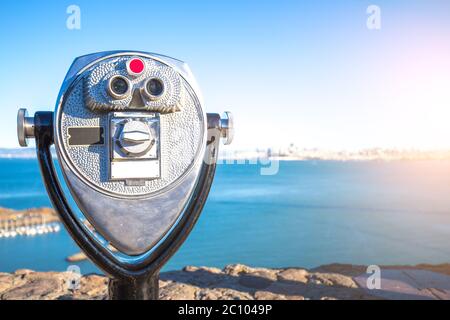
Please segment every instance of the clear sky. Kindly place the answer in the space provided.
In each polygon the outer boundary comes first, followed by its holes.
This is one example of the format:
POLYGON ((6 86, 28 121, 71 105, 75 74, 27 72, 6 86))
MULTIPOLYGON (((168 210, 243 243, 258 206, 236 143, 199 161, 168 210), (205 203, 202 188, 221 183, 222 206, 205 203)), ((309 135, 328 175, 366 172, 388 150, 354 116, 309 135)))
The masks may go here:
POLYGON ((0 132, 0 147, 16 147, 16 112, 19 107, 26 107, 32 112, 39 110, 53 110, 58 91, 67 70, 75 57, 92 52, 119 49, 133 49, 166 54, 188 62, 202 89, 208 111, 232 110, 235 114, 237 130, 234 148, 288 145, 291 141, 301 147, 314 147, 336 149, 353 149, 369 147, 385 147, 450 148, 450 1, 425 0, 273 1, 133 1, 15 1, 2 1, 0 12, 0 66, 3 71, 0 80, 1 103, 0 132), (67 7, 73 3, 81 8, 81 30, 70 30, 66 27, 67 7), (373 4, 381 8, 381 30, 367 29, 367 7, 373 4))

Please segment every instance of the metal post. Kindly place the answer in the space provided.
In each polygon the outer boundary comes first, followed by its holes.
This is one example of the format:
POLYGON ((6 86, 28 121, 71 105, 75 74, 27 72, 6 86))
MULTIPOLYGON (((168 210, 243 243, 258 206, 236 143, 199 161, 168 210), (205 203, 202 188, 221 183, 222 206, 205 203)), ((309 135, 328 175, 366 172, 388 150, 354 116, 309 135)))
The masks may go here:
POLYGON ((109 300, 158 300, 159 296, 159 272, 156 272, 149 277, 130 278, 122 279, 114 278, 110 278, 108 287, 109 295, 109 300))

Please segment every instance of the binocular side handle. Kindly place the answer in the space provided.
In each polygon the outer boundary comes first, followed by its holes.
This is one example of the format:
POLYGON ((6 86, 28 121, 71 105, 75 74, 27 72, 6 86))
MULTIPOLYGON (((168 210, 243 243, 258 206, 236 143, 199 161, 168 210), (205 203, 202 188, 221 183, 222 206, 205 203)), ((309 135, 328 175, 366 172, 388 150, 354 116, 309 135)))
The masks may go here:
POLYGON ((34 137, 34 121, 33 117, 28 117, 28 113, 26 108, 22 108, 18 110, 17 119, 17 133, 19 145, 22 147, 27 147, 28 145, 28 139, 34 137))
POLYGON ((53 163, 50 147, 53 143, 53 112, 36 112, 34 118, 34 136, 36 140, 37 155, 41 172, 44 179, 46 188, 52 203, 66 228, 78 245, 86 254, 92 260, 105 272, 114 278, 110 280, 110 299, 158 299, 158 277, 160 269, 182 244, 194 226, 203 208, 210 190, 215 171, 219 145, 224 123, 221 123, 221 117, 217 114, 208 114, 208 135, 207 150, 198 181, 193 194, 193 198, 176 227, 173 231, 156 250, 138 265, 132 265, 124 263, 112 258, 110 254, 90 237, 85 229, 79 223, 75 217, 61 188, 53 163))

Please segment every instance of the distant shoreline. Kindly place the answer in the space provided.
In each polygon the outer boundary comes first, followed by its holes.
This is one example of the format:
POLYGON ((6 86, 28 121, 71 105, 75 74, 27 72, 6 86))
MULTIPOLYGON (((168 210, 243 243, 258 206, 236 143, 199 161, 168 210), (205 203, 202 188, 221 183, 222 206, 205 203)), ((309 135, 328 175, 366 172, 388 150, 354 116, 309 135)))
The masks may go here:
POLYGON ((42 218, 47 222, 52 222, 59 221, 59 218, 55 211, 51 208, 44 207, 42 208, 32 208, 24 210, 16 210, 4 208, 0 207, 0 223, 4 221, 14 221, 18 223, 18 225, 22 225, 22 222, 32 224, 37 222, 33 221, 42 218), (20 221, 20 220, 28 219, 24 221, 20 221))
MULTIPOLYGON (((414 161, 450 161, 450 157, 421 157, 414 158, 410 157, 386 158, 316 158, 294 157, 281 157, 277 156, 275 157, 271 157, 237 158, 219 158, 218 164, 242 164, 246 163, 251 164, 262 164, 262 162, 271 162, 275 161, 286 162, 310 162, 314 161, 329 162, 389 162, 414 161)), ((16 155, 12 156, 0 154, 0 160, 36 160, 38 156, 34 155, 16 155)), ((52 156, 56 159, 56 155, 52 156)))
MULTIPOLYGON (((219 153, 219 159, 218 163, 252 163, 276 161, 339 161, 343 162, 350 161, 357 161, 361 162, 366 161, 430 161, 434 160, 443 161, 450 160, 450 150, 446 150, 392 149, 376 148, 362 149, 353 151, 343 150, 302 149, 295 147, 277 150, 258 148, 246 150, 230 150, 226 149, 219 153)), ((36 159, 37 157, 35 148, 0 148, 0 159, 36 159)), ((55 149, 52 149, 52 155, 56 157, 55 149)))

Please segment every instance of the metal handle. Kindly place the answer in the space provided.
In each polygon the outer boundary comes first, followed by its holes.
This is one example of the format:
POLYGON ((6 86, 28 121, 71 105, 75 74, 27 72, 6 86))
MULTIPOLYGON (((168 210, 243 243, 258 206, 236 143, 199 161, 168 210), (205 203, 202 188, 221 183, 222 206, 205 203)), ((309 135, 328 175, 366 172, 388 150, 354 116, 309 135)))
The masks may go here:
POLYGON ((212 133, 210 134, 217 136, 217 138, 221 139, 224 145, 227 145, 231 144, 234 138, 234 118, 231 112, 225 111, 222 116, 217 113, 207 113, 207 122, 208 130, 212 130, 216 132, 212 133))
POLYGON ((22 147, 27 147, 28 145, 28 140, 29 138, 33 138, 35 137, 34 128, 34 118, 28 116, 28 113, 26 108, 22 108, 18 110, 17 119, 17 133, 19 145, 22 147))

